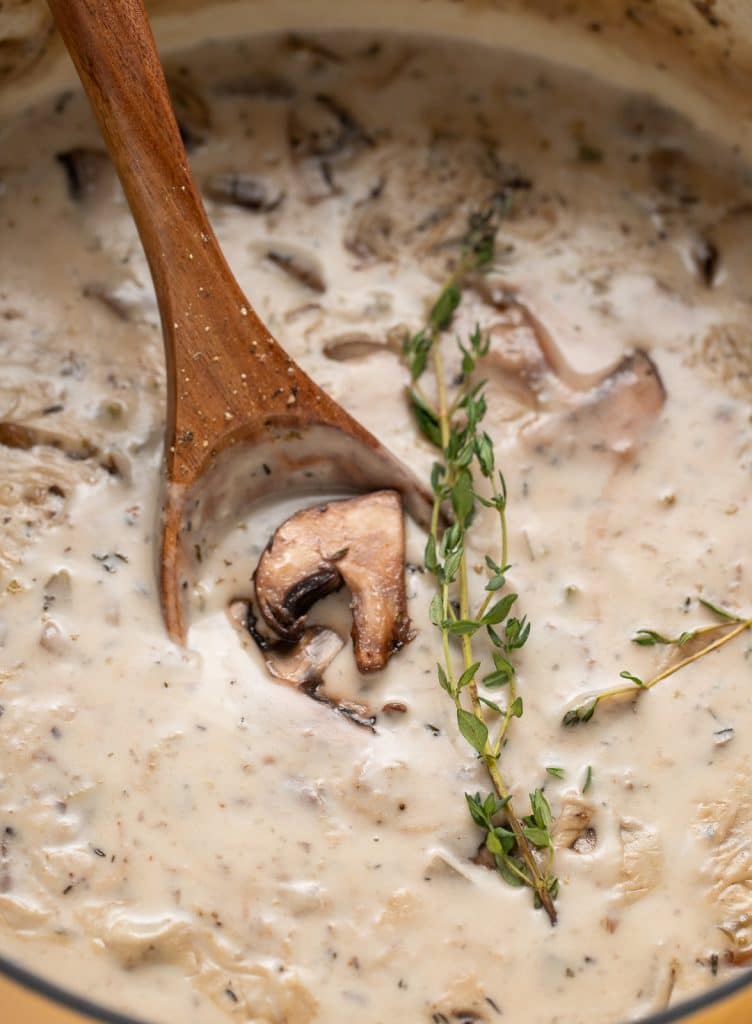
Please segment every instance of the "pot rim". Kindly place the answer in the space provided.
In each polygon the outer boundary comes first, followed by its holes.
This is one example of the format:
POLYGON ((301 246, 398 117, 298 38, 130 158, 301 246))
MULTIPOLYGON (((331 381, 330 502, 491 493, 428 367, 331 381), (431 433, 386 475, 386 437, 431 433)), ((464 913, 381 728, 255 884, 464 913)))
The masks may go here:
MULTIPOLYGON (((80 996, 7 958, 0 954, 0 975, 4 975, 12 981, 58 1005, 102 1024, 148 1024, 147 1020, 109 1009, 85 996, 80 996)), ((727 998, 752 985, 752 969, 745 969, 740 975, 685 1000, 670 1008, 640 1019, 635 1024, 673 1024, 721 1003, 727 998)))

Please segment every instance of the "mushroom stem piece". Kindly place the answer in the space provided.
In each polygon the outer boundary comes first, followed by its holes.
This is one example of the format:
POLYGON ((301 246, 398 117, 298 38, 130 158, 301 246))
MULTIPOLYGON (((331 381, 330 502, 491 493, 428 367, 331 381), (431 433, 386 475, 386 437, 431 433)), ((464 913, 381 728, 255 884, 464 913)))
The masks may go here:
POLYGON ((257 601, 263 618, 276 634, 290 642, 299 639, 304 630, 306 614, 316 601, 346 584, 351 591, 352 635, 357 666, 361 672, 377 671, 385 666, 392 654, 412 638, 408 615, 404 573, 404 529, 401 499, 397 491, 383 490, 350 499, 334 501, 298 512, 278 528, 258 563, 254 577, 257 601))

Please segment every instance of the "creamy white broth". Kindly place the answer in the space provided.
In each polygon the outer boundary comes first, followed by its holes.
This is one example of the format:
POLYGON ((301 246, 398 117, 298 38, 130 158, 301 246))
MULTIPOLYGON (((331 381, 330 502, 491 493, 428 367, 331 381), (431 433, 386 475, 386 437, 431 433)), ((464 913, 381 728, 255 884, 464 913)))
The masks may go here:
MULTIPOLYGON (((232 598, 249 594, 251 573, 272 531, 296 505, 266 503, 204 557, 185 652, 165 639, 153 576, 154 515, 161 440, 163 370, 157 311, 137 238, 111 168, 99 169, 91 193, 73 200, 56 153, 100 145, 86 102, 75 94, 38 107, 3 127, 0 341, 5 364, 0 417, 88 457, 72 459, 49 444, 1 448, 3 513, 0 705, 0 952, 90 996, 156 1021, 259 1021, 518 1020, 563 1024, 625 1020, 665 1006, 731 975, 723 927, 749 911, 749 801, 750 643, 746 636, 662 684, 634 706, 604 708, 590 725, 565 731, 560 718, 577 696, 615 682, 622 667, 647 676, 660 665, 660 651, 638 649, 628 639, 642 625, 678 632, 707 617, 691 600, 702 594, 742 612, 750 607, 745 525, 751 466, 748 262, 750 172, 677 117, 646 100, 514 55, 396 37, 330 36, 306 45, 274 40, 203 48, 173 65, 199 182, 233 170, 264 179, 271 211, 256 212, 208 199, 212 221, 244 288, 276 336, 319 382, 419 473, 428 474, 434 453, 417 435, 404 396, 407 374, 391 348, 343 362, 325 356, 333 341, 356 332, 389 344, 420 325, 455 255, 468 214, 501 186, 514 196, 499 237, 494 283, 518 290, 576 372, 601 374, 636 347, 650 352, 666 388, 666 402, 643 428, 610 437, 607 422, 543 422, 556 408, 530 409, 489 360, 489 428, 510 484, 511 584, 534 626, 520 662, 525 711, 503 756, 505 771, 519 797, 543 784, 556 817, 584 809, 597 837, 594 851, 570 850, 562 824, 555 865, 562 882, 555 929, 522 892, 471 861, 480 838, 467 815, 463 793, 486 786, 435 678, 438 644, 427 617, 431 583, 419 570, 425 537, 408 522, 408 593, 416 637, 378 676, 358 677, 349 644, 326 671, 327 691, 366 703, 378 713, 373 735, 269 677, 258 652, 243 642, 225 613, 232 598), (290 154, 290 117, 306 127, 323 92, 345 107, 358 125, 325 169, 290 154), (300 282, 265 255, 272 251, 304 258, 309 283, 300 282), (390 700, 406 704, 404 715, 380 712, 390 700)), ((471 293, 457 316, 457 330, 499 325, 499 310, 471 293)), ((312 619, 349 633, 346 595, 317 606, 312 619)), ((492 516, 481 513, 472 544, 477 563, 494 544, 492 516)))

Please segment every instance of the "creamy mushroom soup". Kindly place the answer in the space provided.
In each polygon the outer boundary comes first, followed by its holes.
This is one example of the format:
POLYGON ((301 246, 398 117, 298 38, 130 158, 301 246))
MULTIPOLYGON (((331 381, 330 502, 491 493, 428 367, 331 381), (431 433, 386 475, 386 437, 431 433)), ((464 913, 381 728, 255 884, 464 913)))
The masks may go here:
MULTIPOLYGON (((428 617, 436 580, 423 568, 425 533, 406 521, 407 624, 399 619, 401 646, 378 672, 357 671, 347 590, 329 595, 306 613, 307 649, 267 649, 255 639, 253 571, 276 528, 304 508, 337 496, 310 494, 266 503, 201 556, 186 650, 167 641, 152 571, 165 378, 157 310, 135 228, 83 97, 67 92, 3 125, 0 183, 0 468, 0 953, 90 997, 154 1022, 484 1022, 607 1024, 661 1009, 739 972, 752 949, 752 810, 748 738, 752 725, 752 647, 740 620, 751 614, 748 511, 752 465, 750 271, 752 180, 748 167, 665 108, 560 68, 503 53, 411 38, 331 35, 206 46, 169 66, 177 115, 216 230, 242 285, 279 340, 315 379, 428 482, 437 452, 419 430, 408 400, 403 343, 420 329, 458 260, 469 221, 493 202, 500 218, 492 261, 468 282, 440 344, 450 376, 461 372, 457 344, 478 328, 490 345, 475 373, 486 380, 487 429, 506 480, 510 567, 503 592, 514 592, 532 630, 516 661, 521 701, 499 762, 522 814, 537 790, 551 807, 557 925, 497 870, 464 796, 488 791, 488 779, 436 677, 442 639, 428 617), (682 635, 704 625, 738 636, 645 691, 621 672, 648 682, 699 645, 682 635), (567 729, 561 721, 590 695, 618 684, 631 690, 567 729), (640 628, 678 641, 644 647, 631 641, 640 628)), ((495 509, 479 505, 468 540, 470 596, 480 600, 498 547, 495 509)), ((383 545, 401 532, 387 495, 383 545)), ((267 555, 272 620, 276 565, 274 546, 267 555)))

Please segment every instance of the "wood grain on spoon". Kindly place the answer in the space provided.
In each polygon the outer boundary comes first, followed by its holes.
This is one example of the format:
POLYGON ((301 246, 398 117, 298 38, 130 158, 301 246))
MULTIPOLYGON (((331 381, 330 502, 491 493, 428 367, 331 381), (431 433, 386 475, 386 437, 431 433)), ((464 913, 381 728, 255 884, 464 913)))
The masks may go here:
POLYGON ((189 585, 191 551, 197 550, 214 514, 229 519, 228 502, 234 509, 283 484, 314 479, 317 483, 360 490, 387 487, 401 491, 409 512, 422 523, 430 516, 430 499, 407 470, 365 429, 330 398, 290 358, 266 329, 239 287, 214 236, 187 161, 142 0, 49 0, 49 5, 87 93, 126 194, 148 260, 161 313, 167 368, 168 395, 160 579, 162 605, 168 630, 175 640, 185 640, 186 625, 183 596, 189 585), (224 482, 237 473, 245 476, 244 487, 224 482))

